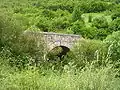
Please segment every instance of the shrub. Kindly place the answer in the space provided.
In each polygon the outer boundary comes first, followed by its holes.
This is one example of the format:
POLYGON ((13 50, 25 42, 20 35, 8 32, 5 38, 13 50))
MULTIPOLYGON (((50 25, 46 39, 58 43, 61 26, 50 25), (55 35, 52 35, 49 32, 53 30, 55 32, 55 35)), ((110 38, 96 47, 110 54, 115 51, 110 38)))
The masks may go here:
POLYGON ((29 20, 28 17, 23 16, 25 15, 19 14, 14 14, 13 17, 16 21, 17 24, 18 22, 19 26, 22 26, 22 29, 25 30, 30 26, 29 20))
POLYGON ((117 61, 120 59, 120 31, 116 31, 118 32, 113 32, 111 36, 110 34, 104 41, 104 43, 108 46, 109 50, 109 55, 110 53, 111 60, 116 62, 117 61))
POLYGON ((104 42, 107 46, 109 53, 108 54, 109 56, 108 61, 113 64, 113 68, 117 71, 116 77, 120 77, 120 31, 116 31, 118 32, 113 32, 111 36, 110 34, 104 41, 104 42))
POLYGON ((80 10, 81 10, 86 13, 95 12, 93 13, 97 12, 101 12, 106 10, 110 8, 111 5, 106 2, 100 1, 96 1, 92 0, 94 1, 81 2, 83 3, 79 6, 80 10))
POLYGON ((110 33, 111 35, 111 31, 107 28, 100 28, 102 29, 97 29, 95 39, 97 39, 104 40, 110 33))
POLYGON ((120 29, 120 18, 118 18, 114 20, 110 23, 109 28, 111 31, 111 32, 115 31, 119 31, 120 29))
POLYGON ((109 4, 101 1, 92 1, 90 4, 90 8, 89 12, 99 12, 107 10, 109 8, 109 4))
POLYGON ((79 34, 83 36, 81 37, 92 39, 97 39, 102 40, 106 38, 107 36, 107 35, 111 34, 110 30, 106 29, 108 28, 103 28, 99 29, 95 27, 83 27, 79 30, 79 34))
POLYGON ((115 3, 119 4, 120 2, 120 0, 115 0, 115 3))
POLYGON ((101 41, 93 40, 89 40, 81 39, 78 43, 73 49, 72 52, 73 52, 72 56, 71 54, 67 56, 70 56, 67 58, 71 60, 71 62, 72 62, 78 67, 84 67, 87 63, 96 62, 96 66, 99 65, 104 64, 105 63, 104 59, 105 60, 106 51, 106 47, 105 46, 101 41))
POLYGON ((55 16, 55 15, 52 11, 48 10, 45 9, 42 13, 45 17, 54 18, 55 16))
POLYGON ((114 20, 120 17, 120 12, 115 12, 117 13, 112 14, 111 18, 113 19, 111 20, 114 20))
POLYGON ((15 20, 14 20, 6 15, 0 14, 0 38, 1 36, 0 41, 0 50, 1 50, 0 52, 3 52, 3 53, 0 54, 5 54, 4 52, 6 52, 6 54, 5 56, 9 58, 9 62, 12 66, 16 66, 20 68, 30 64, 30 63, 34 64, 38 65, 40 60, 41 62, 43 59, 43 57, 44 47, 41 46, 44 46, 42 41, 41 39, 43 38, 39 37, 36 37, 38 36, 33 34, 27 35, 24 36, 22 28, 20 28, 20 26, 16 24, 15 20), (33 62, 32 61, 30 62, 30 58, 32 58, 33 62), (38 45, 38 40, 40 41, 38 45), (7 53, 9 51, 10 54, 7 53))
POLYGON ((37 26, 41 31, 48 32, 49 30, 49 23, 47 19, 47 18, 39 16, 38 18, 38 22, 36 22, 35 26, 37 26))
POLYGON ((80 35, 82 35, 82 37, 91 39, 95 39, 97 36, 97 28, 93 27, 82 27, 79 32, 80 35))
POLYGON ((72 23, 71 29, 74 33, 75 34, 83 34, 80 32, 82 32, 81 28, 85 26, 84 23, 84 21, 77 20, 76 22, 72 23))
POLYGON ((92 15, 89 15, 88 18, 88 22, 92 22, 92 17, 93 19, 92 15))
POLYGON ((3 64, 0 68, 0 74, 1 78, 0 83, 0 90, 78 90, 106 90, 106 88, 109 90, 119 90, 120 81, 119 78, 114 78, 115 74, 114 70, 113 69, 112 70, 110 66, 98 69, 94 68, 90 68, 94 66, 90 65, 89 66, 85 68, 80 71, 76 70, 76 72, 74 72, 74 67, 69 65, 68 68, 66 65, 65 70, 65 72, 63 73, 58 72, 60 71, 54 71, 49 69, 47 70, 39 70, 35 68, 31 70, 26 70, 19 72, 14 72, 16 71, 12 69, 7 66, 4 66, 3 68, 3 64))
POLYGON ((74 22, 78 20, 81 20, 81 15, 84 13, 80 10, 79 6, 76 6, 74 9, 73 13, 72 14, 72 21, 74 22))
POLYGON ((52 26, 52 29, 59 30, 60 30, 63 29, 61 30, 65 29, 70 26, 70 23, 67 17, 60 17, 58 18, 54 18, 51 26, 52 26))
POLYGON ((70 12, 71 13, 72 12, 74 7, 73 6, 68 4, 69 5, 64 5, 66 4, 62 5, 64 4, 60 4, 56 5, 50 5, 45 8, 51 10, 55 11, 59 9, 64 10, 66 10, 70 12))
POLYGON ((76 21, 76 23, 75 21, 71 27, 71 29, 75 35, 76 34, 82 35, 82 37, 92 39, 98 39, 102 40, 106 38, 106 36, 110 34, 111 33, 110 30, 109 30, 106 28, 101 28, 99 29, 95 27, 87 27, 83 24, 85 23, 81 21, 76 21))
POLYGON ((3 15, 0 11, 0 47, 1 45, 0 49, 2 47, 8 46, 12 46, 13 42, 14 44, 18 38, 19 35, 22 31, 23 30, 19 27, 21 26, 18 26, 15 22, 15 20, 14 20, 7 15, 3 13, 3 15))
POLYGON ((11 46, 12 50, 11 48, 11 52, 15 54, 14 57, 16 57, 18 60, 16 63, 18 63, 18 62, 21 63, 21 62, 19 62, 19 59, 22 60, 22 64, 23 62, 24 64, 24 60, 28 62, 29 63, 25 63, 29 65, 30 64, 36 65, 37 66, 43 61, 44 51, 44 41, 42 39, 42 35, 38 35, 34 33, 36 32, 26 32, 24 35, 20 36, 16 44, 15 42, 14 45, 11 46), (31 58, 33 61, 28 60, 31 58))
POLYGON ((98 28, 98 29, 101 28, 107 28, 108 27, 108 23, 105 17, 96 17, 98 18, 94 18, 92 22, 92 25, 98 28))

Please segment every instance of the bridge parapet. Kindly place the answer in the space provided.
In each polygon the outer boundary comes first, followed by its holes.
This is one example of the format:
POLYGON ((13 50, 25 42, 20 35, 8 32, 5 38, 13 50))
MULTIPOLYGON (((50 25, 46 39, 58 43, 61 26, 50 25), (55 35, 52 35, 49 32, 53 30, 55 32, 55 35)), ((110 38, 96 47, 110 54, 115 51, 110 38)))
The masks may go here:
POLYGON ((51 32, 37 32, 27 31, 24 33, 33 34, 35 35, 33 36, 40 37, 38 36, 43 35, 43 38, 46 44, 48 49, 50 50, 58 46, 64 46, 70 48, 72 48, 74 45, 81 37, 80 35, 68 34, 55 33, 51 32))

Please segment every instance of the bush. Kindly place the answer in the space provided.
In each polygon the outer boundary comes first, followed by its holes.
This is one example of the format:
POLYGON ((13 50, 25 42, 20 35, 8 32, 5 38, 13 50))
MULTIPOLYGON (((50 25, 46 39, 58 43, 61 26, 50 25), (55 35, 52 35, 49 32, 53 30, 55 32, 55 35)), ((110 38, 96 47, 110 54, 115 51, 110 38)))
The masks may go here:
POLYGON ((80 10, 79 6, 76 6, 74 9, 73 13, 72 14, 72 21, 74 22, 78 20, 81 20, 81 15, 84 13, 80 10))
POLYGON ((97 36, 97 28, 93 27, 83 27, 81 28, 79 33, 81 33, 79 34, 83 36, 82 37, 91 39, 95 39, 97 36))
POLYGON ((72 56, 71 54, 67 56, 69 56, 68 59, 72 61, 70 62, 72 62, 78 67, 84 67, 87 63, 96 62, 96 66, 99 65, 106 63, 105 62, 106 48, 104 44, 100 41, 94 40, 89 40, 81 39, 78 43, 73 49, 72 52, 73 52, 72 56))
POLYGON ((38 18, 38 22, 36 22, 35 26, 37 26, 41 31, 48 32, 49 30, 49 20, 48 22, 47 18, 39 16, 38 18))
POLYGON ((108 46, 109 50, 109 54, 111 58, 111 60, 116 62, 117 61, 120 59, 120 31, 116 31, 118 32, 113 32, 111 36, 110 34, 104 41, 104 43, 108 46))
POLYGON ((29 20, 28 17, 23 16, 25 15, 19 14, 14 14, 13 18, 17 21, 15 22, 19 24, 19 26, 22 26, 22 29, 25 30, 30 26, 29 20))
POLYGON ((95 27, 83 27, 79 30, 79 34, 83 36, 81 37, 92 39, 97 39, 102 40, 106 38, 107 36, 107 35, 111 34, 110 30, 106 29, 108 28, 103 29, 105 28, 98 29, 95 27))
POLYGON ((83 34, 80 32, 82 32, 81 28, 85 26, 84 23, 84 21, 77 20, 76 22, 72 23, 71 29, 74 33, 75 34, 83 34))
POLYGON ((42 13, 45 17, 54 18, 55 16, 55 15, 52 11, 48 10, 45 9, 42 13))
POLYGON ((12 69, 7 66, 4 66, 0 64, 0 77, 0 90, 78 90, 106 90, 106 88, 109 90, 119 90, 120 81, 119 78, 115 78, 115 73, 111 66, 105 67, 103 67, 99 69, 93 68, 92 64, 85 68, 80 71, 78 70, 74 71, 74 67, 70 65, 65 67, 65 72, 61 72, 48 69, 47 70, 39 69, 39 70, 35 68, 31 70, 25 70, 20 72, 16 72, 16 71, 12 69))
POLYGON ((7 15, 3 13, 2 15, 2 12, 0 12, 0 48, 4 47, 8 47, 13 45, 13 43, 15 43, 19 36, 22 31, 23 30, 19 27, 21 26, 16 25, 18 24, 14 22, 16 21, 14 20, 7 15))
POLYGON ((72 12, 74 7, 71 5, 67 5, 59 4, 57 5, 51 5, 46 7, 46 9, 53 10, 53 11, 57 11, 58 9, 65 10, 66 10, 71 13, 72 12))
POLYGON ((109 28, 111 31, 111 32, 115 31, 119 31, 120 29, 120 18, 118 18, 114 20, 110 23, 109 28))
MULTIPOLYGON (((67 17, 60 17, 58 18, 54 18, 52 22, 52 26, 51 24, 52 29, 59 30, 63 30, 70 26, 70 23, 67 17)), ((58 32, 59 32, 59 31, 58 30, 58 32)))
POLYGON ((115 12, 117 13, 112 14, 111 18, 113 19, 111 20, 116 20, 114 19, 120 18, 120 12, 115 12))
POLYGON ((102 29, 97 29, 96 34, 95 40, 96 39, 104 40, 110 33, 111 35, 111 31, 107 28, 103 29, 105 28, 100 28, 102 29))
POLYGON ((24 65, 24 62, 24 61, 28 63, 25 63, 25 64, 30 65, 34 65, 38 66, 39 64, 43 62, 44 50, 44 41, 42 39, 42 35, 38 35, 34 33, 36 32, 26 32, 25 34, 19 37, 18 41, 11 46, 12 50, 11 48, 11 53, 15 53, 13 54, 17 59, 18 60, 14 62, 13 60, 12 63, 15 64, 20 63, 24 65), (19 60, 23 60, 21 61, 19 63, 19 60), (32 61, 29 60, 32 59, 32 61))
POLYGON ((106 2, 100 1, 96 1, 92 0, 94 1, 81 2, 83 3, 79 6, 81 8, 79 9, 86 13, 95 12, 93 13, 100 12, 104 11, 108 9, 109 9, 111 5, 106 2))
POLYGON ((98 18, 94 18, 92 22, 92 25, 98 28, 98 29, 101 28, 107 28, 108 27, 108 23, 105 17, 96 17, 98 18))
POLYGON ((24 36, 22 29, 19 25, 16 24, 15 20, 14 20, 6 15, 2 16, 4 15, 0 13, 0 38, 1 36, 0 41, 0 51, 2 55, 1 55, 2 57, 4 53, 4 56, 9 58, 9 62, 12 66, 16 66, 20 68, 22 67, 24 68, 25 66, 30 64, 31 63, 35 65, 38 65, 40 60, 41 62, 43 59, 44 46, 42 40, 41 40, 42 38, 37 36, 37 35, 32 34, 28 35, 26 35, 24 36), (35 61, 30 61, 29 62, 30 58, 33 58, 31 59, 35 61), (40 42, 37 41, 39 40, 40 42), (40 44, 37 44, 38 43, 40 44), (9 53, 11 54, 8 54, 9 53))
POLYGON ((91 13, 88 17, 88 22, 92 22, 93 15, 92 17, 91 13))
POLYGON ((120 0, 115 0, 115 3, 118 4, 120 3, 120 0))

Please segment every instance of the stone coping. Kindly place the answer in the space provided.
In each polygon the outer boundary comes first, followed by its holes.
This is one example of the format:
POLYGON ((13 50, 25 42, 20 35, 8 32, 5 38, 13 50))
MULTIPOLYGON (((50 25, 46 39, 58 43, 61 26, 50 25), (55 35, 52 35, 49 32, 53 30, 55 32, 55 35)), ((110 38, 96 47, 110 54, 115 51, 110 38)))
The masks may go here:
POLYGON ((81 35, 69 34, 58 33, 50 32, 44 32, 32 31, 27 31, 29 30, 25 31, 25 34, 27 32, 38 33, 46 35, 54 35, 67 36, 80 37, 81 37, 81 35))

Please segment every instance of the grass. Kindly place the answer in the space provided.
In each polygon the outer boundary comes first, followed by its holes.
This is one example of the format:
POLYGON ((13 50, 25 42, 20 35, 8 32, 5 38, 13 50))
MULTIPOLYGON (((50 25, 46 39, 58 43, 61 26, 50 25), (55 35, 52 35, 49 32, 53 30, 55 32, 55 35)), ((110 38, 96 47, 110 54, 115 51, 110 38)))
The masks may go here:
MULTIPOLYGON (((21 42, 19 43, 15 43, 17 39, 15 39, 13 43, 7 46, 11 46, 10 50, 14 49, 13 50, 13 56, 10 57, 11 54, 10 54, 9 50, 7 50, 1 54, 0 52, 0 90, 120 90, 120 78, 116 77, 118 73, 113 69, 111 64, 107 64, 106 66, 97 66, 92 65, 92 60, 91 64, 87 64, 84 60, 89 59, 93 60, 95 52, 97 53, 96 57, 99 53, 96 52, 96 47, 101 44, 93 43, 93 46, 92 43, 83 44, 84 45, 78 48, 83 48, 80 50, 83 50, 82 53, 78 50, 75 51, 76 58, 74 58, 74 55, 69 58, 68 57, 69 63, 72 62, 76 62, 76 66, 80 63, 81 66, 82 60, 84 65, 85 63, 85 67, 81 69, 82 66, 78 68, 71 64, 72 65, 66 64, 68 65, 63 66, 56 65, 56 67, 52 66, 50 66, 53 68, 46 68, 43 63, 43 66, 39 66, 37 67, 29 65, 27 66, 25 63, 25 68, 18 69, 17 66, 21 65, 21 61, 24 65, 26 59, 27 60, 31 60, 29 58, 25 58, 27 54, 29 54, 34 57, 38 56, 41 58, 38 60, 42 60, 43 53, 42 53, 44 48, 42 47, 38 47, 42 49, 40 49, 39 53, 36 54, 36 43, 35 46, 32 44, 27 44, 31 47, 24 47, 27 46, 26 41, 21 44, 21 42), (14 54, 15 52, 14 51, 18 52, 20 48, 21 52, 19 51, 23 57, 19 58, 15 58, 14 54), (14 64, 13 62, 13 67, 11 67, 9 61, 14 62, 16 63, 14 64), (3 57, 4 53, 8 57, 7 59, 3 57), (23 55, 24 51, 28 48, 28 51, 26 50, 27 53, 23 55), (59 69, 61 69, 62 66, 62 71, 58 70, 59 69), (54 69, 57 67, 59 68, 58 69, 54 69), (13 48, 13 47, 17 47, 18 48, 13 48), (84 51, 86 52, 84 54, 83 51, 84 51), (35 48, 35 50, 33 49, 31 48, 35 48)), ((18 20, 18 24, 24 28, 28 28, 33 26, 36 25, 39 20, 39 19, 43 21, 46 20, 44 23, 46 24, 46 22, 51 23, 50 21, 54 20, 54 21, 59 21, 59 17, 60 19, 62 14, 63 17, 65 14, 65 21, 69 21, 68 22, 68 24, 72 24, 69 22, 71 19, 71 13, 68 12, 63 10, 51 11, 52 14, 55 15, 55 19, 49 20, 45 19, 45 17, 41 17, 43 11, 41 7, 45 6, 50 6, 50 3, 47 2, 47 3, 41 1, 41 4, 36 0, 37 1, 29 0, 22 0, 18 1, 12 0, 7 0, 3 1, 0 1, 0 7, 4 9, 1 12, 5 10, 9 12, 12 17, 12 18, 16 18, 18 20), (40 7, 39 4, 44 5, 40 7), (34 8, 33 5, 37 5, 34 8)), ((92 25, 89 21, 88 23, 89 17, 90 14, 93 18, 98 17, 105 16, 105 17, 110 24, 111 20, 111 16, 107 14, 101 13, 86 13, 88 14, 83 14, 82 18, 83 18, 87 27, 89 27, 92 25)), ((6 23, 2 23, 1 26, 1 30, 2 32, 6 30, 6 32, 2 34, 6 42, 8 38, 8 36, 13 36, 7 32, 13 30, 11 31, 17 30, 18 27, 10 24, 9 23, 7 24, 8 19, 7 18, 6 23), (9 28, 6 28, 7 25, 9 28)), ((57 29, 56 32, 68 33, 67 32, 67 28, 65 29, 57 29)), ((51 1, 51 5, 54 2, 56 4, 54 0, 50 0, 49 2, 51 1)), ((57 22, 55 23, 61 23, 62 26, 64 19, 63 21, 61 20, 61 22, 57 22)), ((4 47, 7 47, 6 43, 4 47)), ((95 58, 99 59, 99 56, 95 58)), ((48 66, 49 67, 49 62, 47 64, 48 66)), ((14 21, 13 24, 15 24, 14 21)), ((102 56, 101 53, 100 56, 102 56)), ((62 2, 64 1, 59 1, 62 2)), ((50 64, 53 65, 55 64, 50 64)))
POLYGON ((115 73, 113 73, 113 71, 110 66, 102 68, 96 69, 90 65, 87 66, 87 67, 80 71, 75 71, 75 69, 69 69, 69 67, 67 66, 65 66, 64 71, 61 73, 57 72, 59 71, 51 70, 52 69, 47 70, 36 68, 30 68, 27 70, 20 71, 14 68, 10 68, 6 63, 6 65, 3 63, 1 63, 5 61, 1 58, 0 61, 1 61, 0 65, 0 90, 119 90, 120 88, 119 83, 120 85, 120 81, 119 78, 114 78, 115 73))

